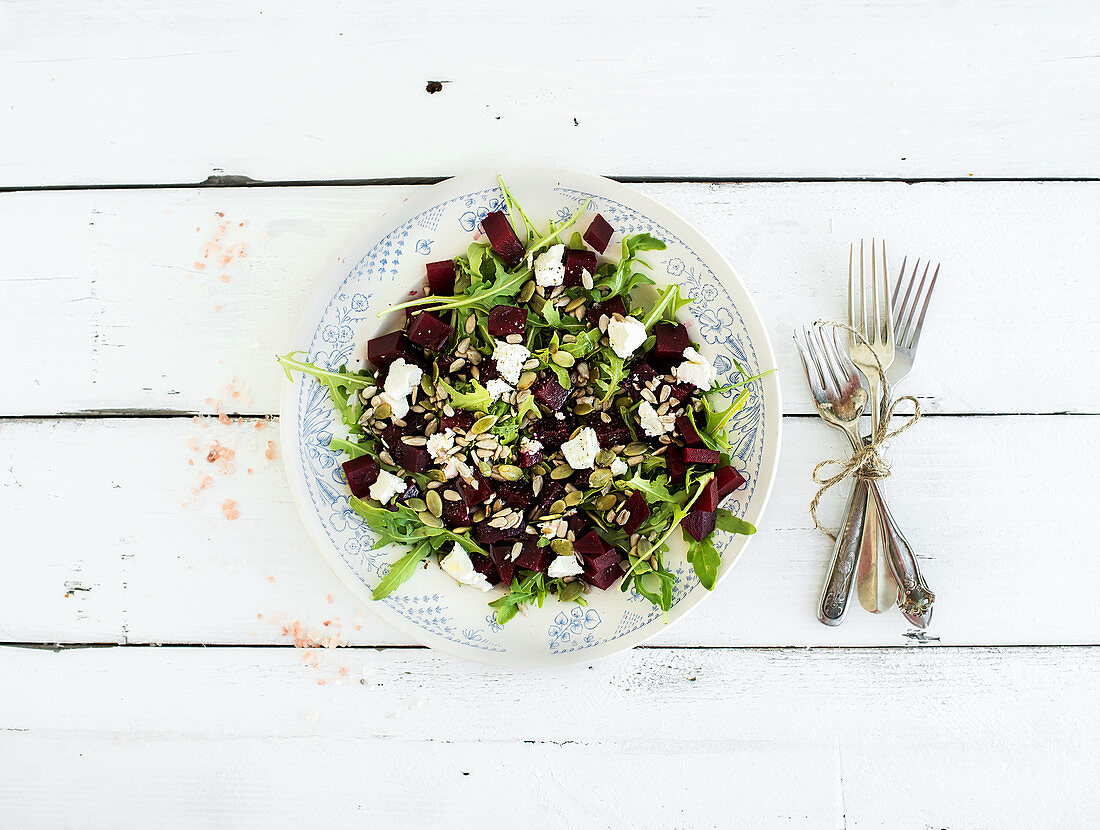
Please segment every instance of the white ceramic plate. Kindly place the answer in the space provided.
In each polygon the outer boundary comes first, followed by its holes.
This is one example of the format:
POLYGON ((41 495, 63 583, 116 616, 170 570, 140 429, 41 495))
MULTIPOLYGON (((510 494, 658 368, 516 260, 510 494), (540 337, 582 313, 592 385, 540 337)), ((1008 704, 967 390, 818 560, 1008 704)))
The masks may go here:
MULTIPOLYGON (((587 607, 550 601, 500 627, 486 603, 503 592, 499 588, 488 594, 460 586, 432 563, 382 601, 371 601, 370 592, 402 551, 394 548, 372 550, 374 535, 350 508, 338 454, 327 449, 331 436, 344 434, 323 386, 311 378, 286 383, 281 400, 281 428, 290 487, 304 520, 321 553, 340 578, 376 613, 412 638, 441 651, 482 662, 518 666, 542 666, 587 661, 629 648, 663 631, 708 595, 684 559, 684 547, 677 533, 667 565, 679 576, 668 618, 641 596, 618 588, 589 593, 587 607)), ((692 338, 716 364, 722 384, 736 378, 733 358, 755 374, 774 366, 774 356, 763 325, 743 285, 719 253, 684 220, 650 199, 618 183, 590 174, 540 169, 502 170, 511 191, 536 224, 568 216, 588 198, 592 201, 576 227, 583 232, 597 211, 617 230, 608 251, 613 252, 624 234, 647 232, 666 241, 667 251, 646 253, 658 286, 674 281, 695 301, 680 314, 692 338)), ((366 340, 397 326, 393 317, 379 319, 378 312, 403 299, 423 281, 425 264, 464 253, 486 213, 504 207, 494 172, 456 177, 419 192, 364 234, 363 256, 348 271, 335 274, 320 286, 287 348, 307 349, 309 360, 334 369, 345 363, 359 367, 366 340)), ((776 373, 755 384, 750 400, 730 424, 733 463, 749 480, 722 505, 758 526, 778 462, 781 419, 780 392, 776 373)), ((721 581, 752 538, 716 532, 715 544, 722 553, 721 581)))

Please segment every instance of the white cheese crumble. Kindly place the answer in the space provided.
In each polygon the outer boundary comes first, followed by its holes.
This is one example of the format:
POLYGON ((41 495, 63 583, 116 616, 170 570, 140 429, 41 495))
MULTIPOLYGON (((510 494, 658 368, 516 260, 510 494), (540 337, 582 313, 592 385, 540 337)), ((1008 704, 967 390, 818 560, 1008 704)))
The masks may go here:
POLYGON ((649 402, 643 400, 638 409, 639 422, 648 437, 656 437, 669 432, 673 429, 675 422, 675 416, 671 414, 660 416, 649 402))
POLYGON ((451 552, 441 560, 440 564, 443 570, 459 583, 475 587, 484 592, 492 588, 485 575, 474 570, 472 562, 467 552, 456 542, 451 552))
POLYGON ((437 432, 428 437, 426 447, 432 459, 437 462, 443 462, 447 460, 454 445, 455 434, 453 430, 448 429, 441 433, 437 432))
POLYGON ((398 358, 391 363, 387 372, 381 397, 382 401, 390 405, 393 417, 403 418, 408 414, 409 408, 408 397, 416 387, 420 384, 423 373, 419 367, 408 363, 402 358, 398 358))
POLYGON ((647 336, 645 325, 636 318, 629 316, 620 321, 613 319, 608 323, 607 332, 611 345, 616 355, 621 358, 628 358, 639 347, 643 344, 647 336))
POLYGON ((537 286, 546 287, 559 286, 563 284, 565 272, 563 261, 565 247, 564 244, 558 244, 551 247, 537 257, 534 261, 535 278, 537 286))
POLYGON ((583 427, 574 438, 562 444, 561 449, 569 465, 576 470, 593 468, 596 454, 600 451, 597 434, 591 427, 583 427))
POLYGON ((497 370, 506 381, 513 386, 517 385, 524 365, 532 353, 523 344, 512 344, 497 340, 493 354, 493 359, 496 363, 497 370))
POLYGON ((533 454, 541 451, 545 446, 539 441, 530 437, 524 436, 520 442, 520 451, 533 454))
POLYGON ((556 557, 550 564, 547 573, 550 578, 559 578, 579 575, 583 572, 583 568, 577 561, 573 555, 562 555, 556 557))
POLYGON ((369 488, 370 497, 377 500, 384 505, 388 504, 393 497, 404 492, 408 486, 403 478, 392 474, 384 470, 380 470, 376 481, 369 488))
POLYGON ((614 477, 621 476, 626 474, 629 468, 626 462, 620 458, 615 458, 610 466, 610 470, 614 477))
POLYGON ((512 388, 504 379, 496 378, 486 383, 485 388, 489 395, 492 401, 496 401, 507 395, 512 391, 512 388))
POLYGON ((694 348, 689 346, 683 352, 684 362, 674 368, 673 373, 680 381, 692 383, 697 387, 704 390, 710 389, 714 384, 716 377, 716 372, 711 362, 697 352, 694 348))

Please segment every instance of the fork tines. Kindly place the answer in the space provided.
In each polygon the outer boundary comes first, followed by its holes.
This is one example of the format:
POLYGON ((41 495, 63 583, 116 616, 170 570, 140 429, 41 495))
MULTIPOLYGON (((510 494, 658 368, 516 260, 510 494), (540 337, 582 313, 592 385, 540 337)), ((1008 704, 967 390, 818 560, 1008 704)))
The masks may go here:
POLYGON ((908 281, 904 296, 899 304, 898 298, 906 271, 906 260, 904 259, 894 288, 892 303, 894 308, 895 332, 899 346, 906 349, 915 349, 921 333, 925 316, 938 275, 940 267, 939 263, 936 264, 929 281, 928 277, 933 264, 926 262, 918 285, 917 278, 920 268, 920 259, 918 258, 908 281), (919 306, 919 314, 914 321, 919 306))
POLYGON ((865 275, 864 241, 860 239, 858 253, 858 285, 856 281, 855 243, 850 245, 848 294, 849 312, 849 325, 861 332, 870 345, 891 343, 893 339, 893 318, 889 296, 885 240, 878 240, 879 249, 876 253, 876 240, 872 238, 870 246, 869 275, 865 275))

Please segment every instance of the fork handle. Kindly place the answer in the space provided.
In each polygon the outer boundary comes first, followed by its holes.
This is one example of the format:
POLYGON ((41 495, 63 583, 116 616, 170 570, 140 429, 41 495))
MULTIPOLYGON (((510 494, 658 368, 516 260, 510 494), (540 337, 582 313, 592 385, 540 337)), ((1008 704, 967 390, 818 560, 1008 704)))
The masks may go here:
POLYGON ((841 623, 845 615, 855 578, 857 560, 860 548, 867 504, 867 482, 857 479, 852 488, 845 510, 845 523, 838 533, 828 574, 822 590, 818 612, 819 619, 826 625, 835 626, 841 623))
POLYGON ((907 620, 919 628, 926 628, 930 624, 935 597, 924 581, 912 550, 893 517, 877 483, 872 481, 869 490, 878 510, 887 543, 887 557, 899 586, 898 606, 907 620))

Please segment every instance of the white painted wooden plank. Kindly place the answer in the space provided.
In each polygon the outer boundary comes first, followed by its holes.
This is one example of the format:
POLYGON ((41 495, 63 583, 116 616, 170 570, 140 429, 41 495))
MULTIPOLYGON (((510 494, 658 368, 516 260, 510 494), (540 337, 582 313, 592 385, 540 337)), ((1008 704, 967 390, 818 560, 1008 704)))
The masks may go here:
MULTIPOLYGON (((178 419, 9 421, 0 427, 0 525, 6 532, 0 551, 0 642, 292 643, 295 621, 309 638, 364 645, 409 643, 346 592, 316 554, 288 494, 277 443, 270 462, 267 441, 278 441, 274 424, 258 432, 251 422, 227 426, 178 419), (221 474, 225 459, 208 464, 210 449, 232 448, 234 473, 221 474), (229 522, 222 509, 228 499, 240 517, 229 522), (209 475, 207 488, 191 492, 209 475)), ((1100 572, 1088 516, 1093 514, 1100 446, 1081 437, 1095 433, 1100 418, 1093 416, 929 418, 892 447, 896 476, 888 486, 895 512, 924 562, 926 577, 940 598, 929 638, 940 645, 1100 643, 1100 625, 1091 596, 1100 572)), ((815 419, 787 418, 780 468, 766 520, 733 574, 705 604, 654 642, 663 646, 912 645, 912 632, 896 612, 876 618, 855 607, 841 628, 822 627, 813 613, 832 544, 812 527, 806 508, 815 489, 809 477, 814 462, 842 451, 836 435, 815 419)), ((827 522, 839 520, 840 493, 821 509, 827 522)))
POLYGON ((536 163, 575 166, 619 175, 984 177, 1096 176, 1100 102, 1094 35, 1100 22, 1094 3, 1047 0, 1022 7, 997 0, 936 6, 895 4, 868 11, 866 4, 792 2, 685 6, 654 2, 558 3, 551 15, 541 6, 494 0, 469 6, 426 0, 398 3, 238 3, 195 2, 182 6, 157 0, 119 4, 96 0, 62 10, 49 4, 7 4, 0 46, 7 105, 0 114, 0 185, 194 182, 220 171, 274 181, 452 174, 498 164, 536 163), (429 80, 446 81, 436 95, 425 91, 429 80))
POLYGON ((642 650, 596 664, 548 672, 507 671, 460 663, 424 650, 343 650, 314 670, 288 649, 111 648, 54 653, 6 648, 0 656, 0 825, 16 827, 277 827, 334 826, 347 820, 378 827, 482 827, 496 815, 515 825, 540 827, 961 827, 972 828, 1091 827, 1100 817, 1094 789, 1100 766, 1095 747, 1100 737, 1100 649, 642 650))
MULTIPOLYGON (((301 188, 0 193, 0 219, 7 263, 0 271, 0 307, 8 310, 0 330, 0 352, 25 357, 0 390, 0 414, 48 415, 88 409, 149 408, 212 412, 219 401, 231 411, 273 413, 282 376, 271 357, 290 350, 299 310, 320 276, 362 255, 363 229, 412 191, 407 187, 301 188), (230 400, 224 387, 236 377, 245 394, 230 400)), ((775 341, 788 412, 812 412, 789 337, 793 326, 845 313, 847 244, 862 234, 888 237, 897 266, 903 254, 933 256, 945 263, 911 389, 935 412, 1100 412, 1100 377, 1093 366, 1094 332, 1100 320, 1100 285, 1092 276, 1100 251, 1093 217, 1100 213, 1100 183, 848 184, 640 185, 639 189, 679 211, 711 238, 745 280, 775 341)))

